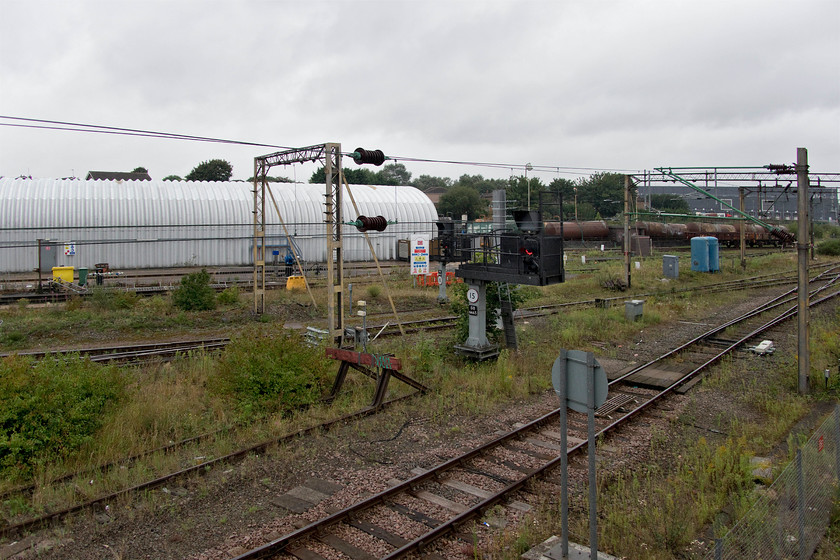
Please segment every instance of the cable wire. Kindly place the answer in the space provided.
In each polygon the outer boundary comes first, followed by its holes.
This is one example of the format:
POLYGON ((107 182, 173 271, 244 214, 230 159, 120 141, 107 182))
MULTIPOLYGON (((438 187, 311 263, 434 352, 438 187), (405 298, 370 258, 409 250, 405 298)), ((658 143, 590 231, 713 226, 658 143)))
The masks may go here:
MULTIPOLYGON (((166 132, 81 123, 0 115, 0 119, 4 119, 36 124, 0 123, 0 126, 22 128, 106 134, 218 143, 275 148, 294 151, 295 147, 248 141, 226 139, 166 132)), ((564 172, 574 174, 584 175, 588 172, 631 172, 636 173, 640 170, 560 166, 504 163, 420 158, 405 156, 388 156, 388 160, 422 163, 445 164, 484 167, 498 169, 525 170, 527 165, 529 170, 540 172, 564 172)), ((346 152, 342 154, 351 157, 354 152, 346 152)))

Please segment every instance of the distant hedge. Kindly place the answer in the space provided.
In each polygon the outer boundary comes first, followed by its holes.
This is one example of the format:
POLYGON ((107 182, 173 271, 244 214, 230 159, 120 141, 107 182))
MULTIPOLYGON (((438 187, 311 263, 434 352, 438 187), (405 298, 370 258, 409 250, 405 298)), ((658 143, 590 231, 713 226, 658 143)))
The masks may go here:
POLYGON ((840 256, 840 239, 832 239, 819 243, 816 248, 816 253, 821 255, 834 256, 840 256))

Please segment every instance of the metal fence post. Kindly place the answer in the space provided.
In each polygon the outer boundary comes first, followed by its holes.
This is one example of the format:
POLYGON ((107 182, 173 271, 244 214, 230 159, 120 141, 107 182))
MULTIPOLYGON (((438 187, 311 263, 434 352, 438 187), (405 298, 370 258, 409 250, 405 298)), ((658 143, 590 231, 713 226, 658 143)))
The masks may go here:
POLYGON ((716 539, 715 540, 715 560, 722 560, 723 548, 723 543, 722 539, 718 538, 716 539))
POLYGON ((796 456, 797 485, 798 501, 798 516, 799 532, 798 536, 799 554, 800 559, 806 559, 805 532, 805 507, 804 480, 802 462, 802 454, 801 449, 797 449, 796 456))
POLYGON ((835 460, 836 473, 838 481, 840 481, 840 403, 835 407, 834 414, 835 447, 835 460))

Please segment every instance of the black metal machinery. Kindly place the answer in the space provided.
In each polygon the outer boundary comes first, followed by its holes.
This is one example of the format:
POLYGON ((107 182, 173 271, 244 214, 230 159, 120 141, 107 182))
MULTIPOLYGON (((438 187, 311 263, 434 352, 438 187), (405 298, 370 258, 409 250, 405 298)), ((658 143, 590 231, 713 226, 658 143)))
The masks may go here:
MULTIPOLYGON (((441 262, 457 260, 461 263, 455 275, 464 279, 468 285, 467 297, 469 320, 469 336, 464 343, 455 347, 456 352, 470 358, 480 360, 492 358, 498 355, 498 346, 489 342, 486 335, 486 286, 488 282, 542 286, 560 283, 565 280, 563 235, 562 224, 558 235, 547 235, 542 218, 543 201, 541 196, 539 210, 521 210, 512 212, 516 228, 512 231, 505 230, 479 234, 454 234, 454 227, 450 228, 451 220, 438 222, 441 262)), ((559 207, 562 208, 562 197, 557 195, 559 207)))
POLYGON ((460 257, 461 264, 456 274, 466 280, 474 280, 543 286, 564 282, 565 272, 563 259, 564 249, 562 223, 558 235, 546 235, 541 210, 521 210, 513 211, 513 216, 516 227, 516 231, 504 231, 487 234, 464 234, 453 240, 451 253, 460 257))

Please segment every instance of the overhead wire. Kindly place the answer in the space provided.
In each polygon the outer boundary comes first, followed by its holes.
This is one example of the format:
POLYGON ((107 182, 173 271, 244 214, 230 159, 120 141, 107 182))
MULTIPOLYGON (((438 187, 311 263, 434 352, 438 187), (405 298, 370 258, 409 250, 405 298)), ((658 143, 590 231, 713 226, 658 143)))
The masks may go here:
POLYGON ((289 149, 295 148, 286 146, 237 140, 223 139, 217 138, 156 131, 80 123, 29 118, 0 115, 0 119, 4 119, 36 123, 43 123, 39 125, 6 123, 0 123, 0 126, 82 132, 150 137, 157 138, 174 139, 209 142, 289 149), (61 125, 59 126, 44 126, 46 125, 61 125), (67 128, 69 127, 82 127, 80 128, 67 128))
MULTIPOLYGON (((0 115, 0 119, 19 121, 23 123, 40 123, 36 124, 4 123, 0 121, 0 126, 8 127, 93 133, 181 140, 275 148, 286 150, 292 150, 297 148, 288 146, 257 142, 227 139, 148 130, 73 122, 0 115)), ((529 165, 529 170, 540 172, 563 172, 571 174, 585 175, 589 172, 638 172, 639 170, 523 164, 513 164, 509 163, 421 158, 406 156, 388 156, 389 160, 419 163, 446 164, 500 169, 523 170, 529 165)), ((353 152, 346 152, 342 155, 352 156, 353 152)))

